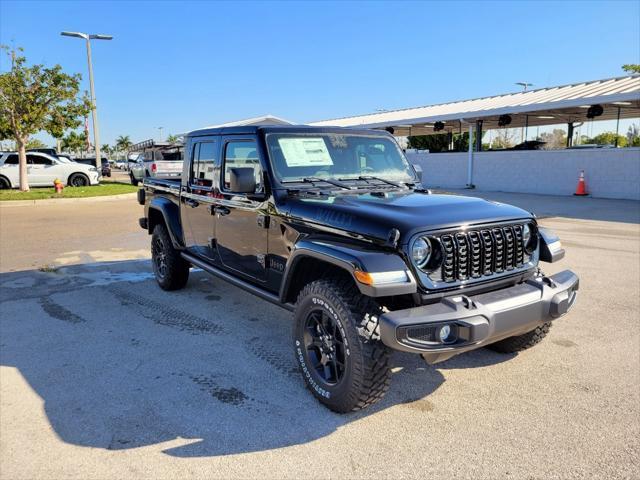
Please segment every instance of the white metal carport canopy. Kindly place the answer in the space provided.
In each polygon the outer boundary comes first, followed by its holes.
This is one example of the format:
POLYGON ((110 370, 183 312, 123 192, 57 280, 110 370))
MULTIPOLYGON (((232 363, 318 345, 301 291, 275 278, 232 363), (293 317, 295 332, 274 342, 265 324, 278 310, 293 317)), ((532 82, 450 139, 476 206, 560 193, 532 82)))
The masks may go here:
POLYGON ((593 105, 602 105, 603 113, 594 120, 607 120, 640 117, 640 75, 598 80, 455 102, 348 117, 313 122, 309 125, 380 128, 392 127, 395 135, 401 136, 412 135, 426 135, 459 131, 464 128, 463 124, 482 120, 484 130, 498 128, 498 118, 502 115, 509 115, 512 121, 507 127, 512 128, 582 122, 587 121, 587 109, 593 105), (434 131, 434 122, 444 122, 444 130, 434 131))

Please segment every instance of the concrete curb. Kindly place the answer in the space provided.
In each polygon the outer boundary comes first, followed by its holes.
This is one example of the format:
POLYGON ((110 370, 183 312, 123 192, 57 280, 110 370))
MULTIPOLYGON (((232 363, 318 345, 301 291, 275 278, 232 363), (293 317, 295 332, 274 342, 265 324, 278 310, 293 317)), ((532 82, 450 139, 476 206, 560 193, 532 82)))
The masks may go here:
POLYGON ((77 203, 82 203, 101 202, 122 200, 131 199, 137 199, 137 193, 130 193, 114 195, 108 195, 91 197, 75 198, 63 198, 57 199, 53 198, 49 199, 31 200, 0 201, 0 208, 5 208, 26 206, 47 205, 77 203))

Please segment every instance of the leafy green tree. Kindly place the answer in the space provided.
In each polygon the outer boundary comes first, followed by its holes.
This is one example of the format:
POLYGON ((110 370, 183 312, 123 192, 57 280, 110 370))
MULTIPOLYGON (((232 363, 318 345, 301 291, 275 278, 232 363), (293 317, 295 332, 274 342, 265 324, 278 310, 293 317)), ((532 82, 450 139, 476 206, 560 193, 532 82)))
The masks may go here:
POLYGON ((640 146, 640 126, 636 124, 630 125, 626 135, 627 142, 627 146, 636 147, 640 146))
MULTIPOLYGON (((590 139, 588 143, 596 144, 601 145, 616 145, 616 133, 610 131, 601 133, 590 139)), ((627 144, 627 137, 621 135, 617 135, 618 143, 618 147, 625 147, 627 144)))
POLYGON ((45 148, 48 146, 38 139, 34 138, 28 141, 25 146, 26 149, 32 149, 45 148))
POLYGON ((79 74, 70 75, 63 72, 60 64, 50 68, 40 65, 27 66, 25 57, 21 55, 22 49, 11 49, 6 46, 0 46, 7 54, 10 60, 11 70, 0 74, 0 139, 12 139, 16 142, 19 158, 20 191, 29 191, 26 166, 26 148, 31 136, 40 131, 45 131, 57 138, 62 137, 64 131, 69 128, 75 128, 80 125, 82 117, 89 113, 90 102, 86 95, 79 97, 79 86, 81 78, 79 74))
POLYGON ((640 65, 638 64, 626 64, 622 66, 622 69, 626 72, 630 74, 640 74, 640 65))
POLYGON ((81 156, 87 142, 87 136, 85 132, 79 133, 72 131, 62 138, 62 146, 63 150, 66 150, 74 153, 79 156, 81 156))
POLYGON ((172 135, 168 135, 166 141, 170 143, 174 143, 178 142, 180 137, 178 135, 170 134, 172 135))
POLYGON ((101 152, 104 152, 105 155, 110 156, 110 155, 112 151, 111 146, 108 144, 103 144, 101 147, 101 152))
POLYGON ((434 153, 440 152, 448 150, 448 138, 447 134, 436 134, 432 135, 408 136, 408 148, 423 150, 429 150, 429 152, 434 153))
POLYGON ((539 140, 547 143, 541 148, 547 150, 558 149, 565 148, 567 144, 567 134, 565 130, 561 129, 553 129, 553 132, 545 132, 539 135, 539 140))

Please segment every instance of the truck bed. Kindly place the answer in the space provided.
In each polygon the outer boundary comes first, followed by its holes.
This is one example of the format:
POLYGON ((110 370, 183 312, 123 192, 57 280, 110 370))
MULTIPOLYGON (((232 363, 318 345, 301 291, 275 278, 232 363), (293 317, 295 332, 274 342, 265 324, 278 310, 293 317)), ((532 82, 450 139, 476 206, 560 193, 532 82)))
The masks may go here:
POLYGON ((180 189, 181 181, 180 177, 168 179, 162 178, 144 177, 143 184, 152 188, 160 187, 161 188, 175 190, 179 191, 180 189))

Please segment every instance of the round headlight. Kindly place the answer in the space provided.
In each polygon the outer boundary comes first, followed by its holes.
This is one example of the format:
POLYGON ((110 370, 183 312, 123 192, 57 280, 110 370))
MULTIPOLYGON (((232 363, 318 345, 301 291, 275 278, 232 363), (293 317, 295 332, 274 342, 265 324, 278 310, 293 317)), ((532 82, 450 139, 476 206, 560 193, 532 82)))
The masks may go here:
POLYGON ((431 255, 431 246, 428 240, 424 238, 418 238, 414 243, 412 249, 412 258, 414 262, 419 268, 423 268, 428 262, 431 255))
POLYGON ((523 246, 525 246, 526 247, 529 243, 531 239, 531 228, 529 224, 525 224, 523 227, 523 246))

